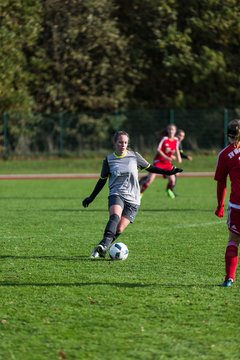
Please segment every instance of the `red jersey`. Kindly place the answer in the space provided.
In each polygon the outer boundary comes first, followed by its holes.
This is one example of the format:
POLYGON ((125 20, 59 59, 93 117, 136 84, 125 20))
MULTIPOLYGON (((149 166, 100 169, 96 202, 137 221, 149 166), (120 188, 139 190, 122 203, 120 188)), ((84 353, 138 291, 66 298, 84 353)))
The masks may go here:
MULTIPOLYGON (((177 136, 172 139, 170 139, 166 136, 162 138, 159 144, 157 149, 158 151, 161 150, 166 156, 170 157, 175 154, 177 147, 178 149, 179 143, 177 136)), ((153 165, 165 169, 171 169, 173 165, 172 166, 172 161, 170 161, 166 159, 158 152, 155 157, 154 160, 153 165)))
POLYGON ((230 203, 240 206, 240 148, 236 148, 235 144, 230 144, 219 153, 218 158, 217 165, 214 178, 217 181, 226 181, 229 174, 231 185, 230 203))

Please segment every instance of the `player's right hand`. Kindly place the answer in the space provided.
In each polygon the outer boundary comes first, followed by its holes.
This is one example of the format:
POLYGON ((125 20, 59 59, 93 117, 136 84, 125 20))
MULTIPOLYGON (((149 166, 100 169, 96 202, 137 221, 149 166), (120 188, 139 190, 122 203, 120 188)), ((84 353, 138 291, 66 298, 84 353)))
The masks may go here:
POLYGON ((224 206, 218 206, 216 210, 215 211, 215 215, 220 218, 222 218, 224 215, 224 206))
POLYGON ((88 198, 85 198, 82 202, 83 207, 85 208, 89 206, 89 204, 93 201, 91 197, 86 197, 88 198))

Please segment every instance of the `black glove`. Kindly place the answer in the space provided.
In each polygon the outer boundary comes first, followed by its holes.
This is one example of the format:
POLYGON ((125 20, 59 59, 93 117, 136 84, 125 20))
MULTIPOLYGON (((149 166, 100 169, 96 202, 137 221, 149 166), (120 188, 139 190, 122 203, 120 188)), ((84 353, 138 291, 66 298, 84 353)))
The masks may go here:
POLYGON ((93 200, 91 196, 90 196, 86 198, 82 201, 83 208, 84 207, 85 208, 89 206, 89 205, 93 200))
POLYGON ((175 167, 174 165, 172 169, 168 171, 167 169, 166 174, 167 175, 174 175, 183 171, 183 169, 175 167))

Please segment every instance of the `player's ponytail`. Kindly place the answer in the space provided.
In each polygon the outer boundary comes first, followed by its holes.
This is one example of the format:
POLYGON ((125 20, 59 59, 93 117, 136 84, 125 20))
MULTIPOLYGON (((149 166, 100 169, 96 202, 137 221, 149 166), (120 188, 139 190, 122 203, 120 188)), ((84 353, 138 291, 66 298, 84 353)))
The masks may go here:
POLYGON ((230 121, 227 128, 227 136, 234 141, 235 145, 238 147, 240 147, 240 119, 235 119, 231 121, 230 121))

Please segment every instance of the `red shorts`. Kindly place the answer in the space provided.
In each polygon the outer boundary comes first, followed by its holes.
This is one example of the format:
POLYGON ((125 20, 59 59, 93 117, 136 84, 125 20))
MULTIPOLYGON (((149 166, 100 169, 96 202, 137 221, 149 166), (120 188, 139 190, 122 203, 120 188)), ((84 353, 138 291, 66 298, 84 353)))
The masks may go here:
POLYGON ((240 209, 232 207, 229 204, 228 209, 228 217, 227 221, 228 229, 232 232, 238 235, 240 235, 240 209))
POLYGON ((159 168, 161 168, 165 170, 171 170, 173 166, 171 162, 164 162, 164 163, 157 160, 154 160, 153 165, 159 168))

